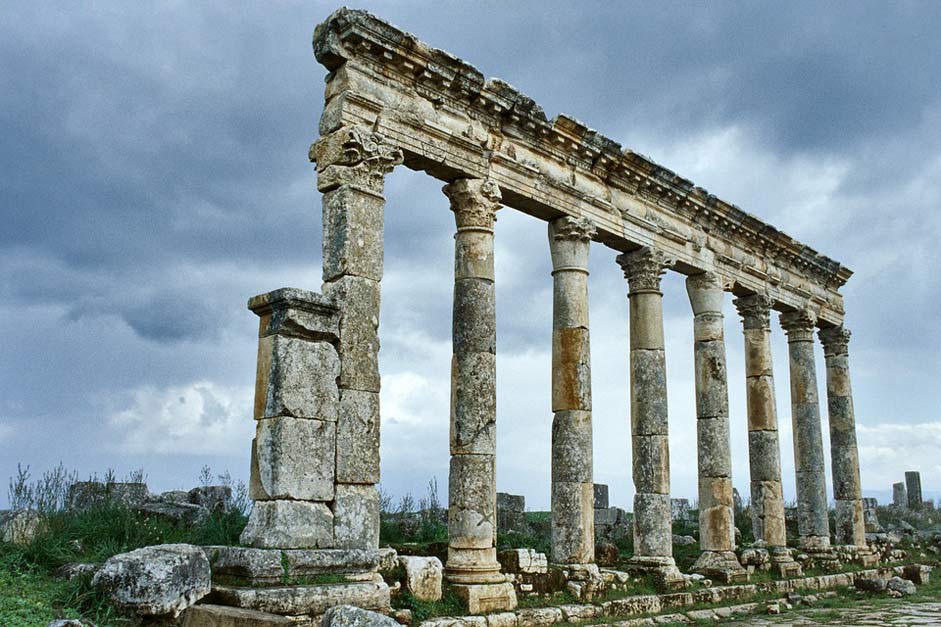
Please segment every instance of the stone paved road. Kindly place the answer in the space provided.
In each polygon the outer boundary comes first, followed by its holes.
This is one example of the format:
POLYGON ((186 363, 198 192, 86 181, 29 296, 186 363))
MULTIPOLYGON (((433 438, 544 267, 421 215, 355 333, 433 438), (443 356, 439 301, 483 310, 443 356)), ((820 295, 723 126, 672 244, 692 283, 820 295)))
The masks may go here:
POLYGON ((777 615, 750 617, 744 620, 731 622, 726 624, 744 627, 806 627, 839 625, 845 627, 896 627, 941 626, 941 602, 933 603, 904 603, 876 608, 863 605, 854 607, 835 609, 805 610, 777 615))

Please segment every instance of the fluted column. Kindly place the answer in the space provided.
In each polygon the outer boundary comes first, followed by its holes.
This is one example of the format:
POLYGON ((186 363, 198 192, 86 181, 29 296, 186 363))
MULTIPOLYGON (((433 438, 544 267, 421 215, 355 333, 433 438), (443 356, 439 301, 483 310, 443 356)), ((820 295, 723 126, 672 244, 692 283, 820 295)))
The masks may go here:
POLYGON ((798 508, 798 525, 801 548, 808 551, 829 549, 830 545, 823 445, 814 357, 814 339, 813 334, 817 316, 809 310, 796 310, 781 314, 780 322, 788 336, 792 417, 798 508))
POLYGON ((498 186, 490 180, 458 179, 442 188, 450 200, 457 227, 455 238, 455 278, 452 327, 453 341, 451 384, 449 501, 449 544, 446 575, 453 584, 472 584, 456 587, 473 612, 515 607, 516 601, 511 584, 506 584, 496 557, 496 490, 495 463, 496 441, 496 331, 494 273, 494 225, 501 198, 498 186), (482 594, 480 584, 503 584, 496 597, 493 590, 482 594))
POLYGON ((661 251, 647 247, 616 257, 629 284, 630 322, 630 372, 631 392, 632 474, 635 489, 633 534, 635 551, 630 564, 636 568, 653 568, 673 572, 675 568, 672 551, 667 394, 662 305, 661 276, 675 262, 661 251))
POLYGON ((837 544, 866 547, 865 530, 855 423, 848 359, 848 344, 851 333, 842 326, 820 329, 818 334, 824 348, 827 373, 827 388, 833 491, 836 504, 835 539, 837 544))
POLYGON ((738 298, 733 301, 743 321, 746 385, 747 420, 750 468, 750 489, 753 531, 755 539, 766 542, 773 561, 784 575, 800 575, 800 567, 791 557, 786 547, 786 531, 784 501, 781 474, 780 451, 770 336, 770 312, 773 300, 762 293, 738 298))
POLYGON ((588 300, 588 262, 590 242, 596 228, 585 218, 561 217, 549 223, 549 239, 553 270, 552 399, 553 421, 552 425, 551 488, 551 502, 552 562, 562 564, 586 564, 594 561, 594 507, 592 449, 591 390, 588 300))
POLYGON ((726 581, 747 579, 747 572, 741 567, 734 552, 734 520, 727 373, 722 307, 724 293, 721 278, 714 273, 708 272, 689 276, 685 282, 694 316, 694 349, 697 431, 700 543, 703 553, 693 566, 692 571, 720 578, 726 581))

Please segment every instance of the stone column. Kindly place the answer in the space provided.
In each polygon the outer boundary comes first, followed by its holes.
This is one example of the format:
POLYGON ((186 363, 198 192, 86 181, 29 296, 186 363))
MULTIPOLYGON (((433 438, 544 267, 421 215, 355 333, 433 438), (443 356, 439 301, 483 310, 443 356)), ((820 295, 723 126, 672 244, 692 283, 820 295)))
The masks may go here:
POLYGON ((784 576, 800 576, 801 568, 791 557, 786 545, 785 511, 781 475, 780 452, 770 336, 770 312, 773 301, 766 295, 757 294, 738 298, 733 301, 743 321, 746 380, 746 398, 749 450, 752 521, 755 539, 765 542, 776 566, 784 576))
POLYGON ((455 252, 455 280, 453 310, 453 349, 451 382, 449 505, 449 544, 446 575, 473 613, 512 608, 516 605, 515 591, 501 572, 496 556, 496 488, 495 465, 496 441, 496 332, 493 249, 495 213, 501 207, 499 187, 491 180, 459 179, 443 187, 456 219, 455 252))
POLYGON ((781 314, 780 322, 788 336, 792 417, 798 508, 798 524, 801 548, 806 551, 824 552, 830 549, 830 544, 823 446, 814 357, 814 341, 813 334, 817 316, 809 310, 796 310, 781 314))
POLYGON ((867 546, 865 536, 865 520, 863 508, 854 412, 848 362, 848 344, 851 333, 843 326, 821 329, 818 334, 824 348, 827 376, 827 400, 829 423, 833 490, 836 507, 835 530, 835 542, 840 545, 850 545, 862 548, 867 546))
POLYGON ((560 564, 586 564, 594 562, 594 499, 592 451, 591 388, 588 307, 588 262, 590 242, 596 228, 585 218, 561 217, 549 223, 549 242, 553 268, 552 401, 553 421, 552 425, 551 498, 552 562, 560 564))
POLYGON ((725 351, 722 306, 724 293, 721 278, 714 273, 709 272, 689 276, 685 282, 694 316, 694 349, 697 431, 700 543, 703 552, 692 567, 693 571, 728 582, 748 580, 748 574, 738 561, 734 551, 734 523, 726 355, 725 351))
POLYGON ((918 471, 905 471, 906 498, 909 509, 920 509, 923 505, 923 501, 920 474, 918 471))
POLYGON ((672 539, 669 462, 667 391, 662 307, 661 276, 675 262, 660 251, 647 246, 635 251, 619 255, 617 259, 629 284, 630 320, 630 358, 632 459, 632 475, 635 489, 633 530, 634 550, 630 565, 636 569, 654 570, 665 576, 668 584, 680 577, 672 555, 672 539))
POLYGON ((904 482, 893 483, 893 505, 899 508, 906 509, 908 506, 908 502, 906 486, 904 482))
POLYGON ((325 295, 333 298, 340 310, 340 336, 339 409, 336 438, 336 496, 333 509, 336 548, 378 549, 379 523, 379 504, 376 486, 379 480, 379 400, 380 380, 378 364, 379 341, 380 289, 383 267, 384 177, 403 159, 401 151, 381 135, 365 127, 347 126, 324 136, 311 147, 310 158, 317 163, 318 188, 323 194, 323 288, 325 295))

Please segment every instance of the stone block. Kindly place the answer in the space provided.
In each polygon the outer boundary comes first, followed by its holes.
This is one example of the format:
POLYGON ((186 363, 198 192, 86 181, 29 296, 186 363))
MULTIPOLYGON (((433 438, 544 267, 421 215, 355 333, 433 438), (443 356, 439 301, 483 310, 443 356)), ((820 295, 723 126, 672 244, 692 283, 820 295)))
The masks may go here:
POLYGON ((521 513, 525 512, 525 496, 499 492, 497 494, 497 508, 505 510, 514 513, 521 513))
POLYGON ((81 511, 106 503, 112 503, 130 506, 141 505, 151 497, 146 483, 138 483, 85 481, 71 484, 68 489, 67 499, 68 509, 72 510, 81 511))
POLYGON ((497 493, 497 524, 499 533, 505 533, 513 531, 522 532, 528 529, 528 523, 525 516, 525 497, 521 495, 514 495, 506 493, 497 493))
POLYGON ((906 487, 904 482, 898 482, 893 484, 893 505, 902 508, 907 508, 908 502, 906 487))
POLYGON ((907 499, 908 507, 912 509, 918 509, 922 507, 923 503, 921 480, 919 471, 905 471, 905 483, 907 495, 907 499))
POLYGON ((671 520, 675 522, 689 522, 691 515, 691 507, 688 499, 671 498, 671 520))
POLYGON ((339 312, 333 299, 318 293, 296 288, 282 288, 250 298, 247 307, 260 317, 259 336, 280 335, 311 341, 335 343, 339 340, 339 312))
POLYGON ((290 577, 308 577, 327 574, 357 574, 375 571, 379 566, 379 551, 356 549, 267 549, 232 546, 208 546, 203 549, 212 566, 213 574, 243 580, 250 584, 280 582, 286 573, 290 577))
POLYGON ((405 573, 404 580, 404 589, 417 599, 425 601, 437 601, 441 599, 442 592, 443 567, 438 557, 399 556, 398 560, 405 573))
POLYGON ((263 492, 270 499, 285 499, 319 501, 333 501, 334 495, 336 437, 336 423, 313 419, 280 416, 258 420, 255 442, 258 477, 263 492))
POLYGON ((450 449, 452 454, 477 454, 481 455, 494 454, 496 446, 496 355, 486 352, 452 356, 452 379, 451 396, 450 449))
POLYGON ((501 565, 503 572, 514 574, 543 574, 548 572, 548 563, 547 556, 543 553, 536 552, 534 549, 524 548, 522 549, 512 549, 501 551, 498 555, 498 559, 501 565))
POLYGON ((592 428, 591 413, 587 411, 557 411, 553 417, 551 443, 551 481, 576 482, 592 482, 592 428))
POLYGON ((315 616, 324 614, 329 608, 340 605, 355 605, 363 609, 385 612, 390 611, 390 589, 383 581, 303 586, 251 587, 214 586, 210 601, 217 604, 290 616, 311 615, 315 616))
POLYGON ((494 237, 493 233, 481 231, 463 231, 455 240, 455 276, 462 279, 467 278, 486 280, 492 283, 494 279, 494 237))
POLYGON ((552 336, 552 398, 551 405, 554 412, 569 410, 591 410, 591 400, 590 341, 588 328, 579 327, 554 328, 552 336))
POLYGON ((384 201, 381 197, 363 192, 348 186, 342 186, 334 190, 325 192, 322 199, 323 217, 323 277, 326 282, 344 275, 353 275, 381 282, 383 271, 384 201))
POLYGON ((720 312, 719 314, 705 314, 696 316, 694 322, 694 342, 724 342, 724 328, 723 317, 720 312))
POLYGON ((595 483, 594 486, 594 509, 605 509, 609 507, 609 489, 608 485, 595 483))
POLYGON ((496 350, 496 327, 494 286, 493 281, 469 278, 455 280, 452 327, 453 331, 453 347, 456 354, 476 353, 480 352, 494 354, 496 350))
POLYGON ((449 484, 449 545, 454 548, 465 549, 488 549, 493 547, 496 539, 496 525, 495 459, 493 455, 453 455, 450 461, 449 484))
POLYGON ((748 431, 777 431, 777 418, 775 402, 774 381, 771 376, 758 376, 746 378, 746 395, 748 426, 748 431))
POLYGON ((274 614, 252 610, 208 604, 200 604, 188 608, 184 614, 183 627, 291 627, 297 624, 291 618, 274 614))
POLYGON ((697 419, 697 450, 699 475, 711 477, 730 477, 732 472, 729 427, 729 420, 727 416, 712 418, 703 418, 697 419))
POLYGON ((630 299, 629 315, 630 323, 630 350, 662 350, 664 346, 664 340, 662 306, 661 296, 657 294, 631 294, 630 299))
POLYGON ((380 476, 380 401, 378 393, 348 389, 343 389, 340 393, 336 440, 336 480, 341 483, 351 483, 374 484, 379 482, 380 476))
POLYGON ((554 286, 553 299, 553 328, 570 328, 579 327, 587 329, 589 324, 589 308, 587 275, 577 272, 559 272, 553 275, 554 286))
POLYGON ((511 583, 498 583, 494 584, 453 584, 453 590, 466 605, 470 614, 481 614, 504 610, 511 610, 516 608, 517 604, 515 589, 511 583))
POLYGON ((768 339, 768 331, 761 329, 751 329, 745 331, 745 353, 746 371, 749 378, 761 376, 771 378, 773 374, 772 356, 768 339))
MULTIPOLYGON (((389 616, 350 605, 341 605, 332 607, 326 611, 320 625, 324 627, 399 627, 397 620, 398 616, 389 616)), ((411 618, 411 610, 398 610, 410 612, 407 617, 411 618)))
POLYGON ((334 526, 333 513, 324 503, 286 500, 256 501, 248 522, 240 538, 241 545, 262 548, 332 548, 334 541, 334 526))
POLYGON ((540 608, 528 608, 517 611, 518 621, 519 627, 549 627, 556 623, 562 622, 563 618, 561 610, 556 607, 542 607, 540 608))
POLYGON ((553 562, 563 564, 594 562, 594 526, 593 483, 553 482, 551 489, 552 512, 551 541, 553 562))
POLYGON ((346 549, 377 549, 379 541, 379 497, 377 489, 372 485, 336 484, 336 499, 334 505, 334 525, 335 547, 346 549))
POLYGON ((634 505, 633 534, 634 539, 635 555, 644 556, 672 556, 672 533, 670 517, 670 498, 668 494, 634 494, 634 505))
POLYGON ((664 435, 632 435, 632 445, 633 449, 632 462, 632 475, 636 491, 640 493, 646 493, 669 494, 669 450, 668 437, 664 435))
POLYGON ((665 357, 663 350, 640 350, 632 349, 630 356, 631 378, 631 434, 636 435, 668 435, 668 413, 667 409, 665 357))
POLYGON ((278 416, 289 416, 299 418, 310 418, 335 422, 337 414, 338 394, 336 379, 340 371, 340 362, 335 348, 327 342, 314 342, 276 335, 259 338, 254 415, 256 419, 278 416))
POLYGON ((780 481, 781 473, 779 437, 777 431, 748 431, 750 477, 752 481, 780 481))
POLYGON ((337 302, 340 308, 340 341, 339 351, 341 366, 338 384, 340 388, 375 392, 379 393, 380 383, 378 364, 378 355, 380 346, 378 334, 380 305, 380 284, 372 280, 355 276, 344 276, 324 284, 324 291, 337 302))
POLYGON ((697 409, 697 418, 710 418, 728 415, 728 397, 726 364, 724 343, 720 341, 711 341, 707 342, 696 342, 694 354, 695 370, 695 382, 697 409))

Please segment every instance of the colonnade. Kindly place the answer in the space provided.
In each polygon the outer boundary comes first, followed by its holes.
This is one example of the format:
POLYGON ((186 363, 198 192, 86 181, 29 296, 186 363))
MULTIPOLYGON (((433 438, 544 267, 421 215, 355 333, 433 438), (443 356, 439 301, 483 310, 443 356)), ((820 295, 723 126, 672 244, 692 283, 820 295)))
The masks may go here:
MULTIPOLYGON (((495 422, 495 314, 493 260, 493 226, 501 195, 496 185, 487 180, 461 179, 444 186, 456 218, 451 423, 449 550, 446 572, 451 581, 474 589, 501 581, 495 554, 495 422)), ((588 253, 594 229, 586 218, 562 217, 549 222, 549 245, 553 268, 552 397, 552 561, 561 564, 589 564, 594 561, 591 390, 588 308, 588 253)), ((660 277, 675 264, 668 254, 654 247, 643 247, 617 256, 628 283, 630 322, 630 375, 634 500, 634 568, 655 571, 670 581, 679 577, 672 554, 668 405, 660 277)), ((746 576, 735 555, 728 393, 722 308, 728 285, 716 273, 706 272, 687 277, 687 289, 693 313, 699 486, 701 556, 693 569, 732 581, 746 576)), ((785 517, 770 341, 771 297, 754 293, 733 300, 743 322, 751 494, 756 539, 765 541, 777 566, 787 575, 800 572, 786 550, 785 517)), ((830 550, 821 421, 814 361, 816 318, 811 310, 790 310, 781 314, 781 325, 787 335, 801 549, 822 554, 830 550)), ((866 547, 847 348, 850 333, 842 327, 823 327, 818 332, 825 351, 834 495, 837 503, 836 544, 866 547)))

